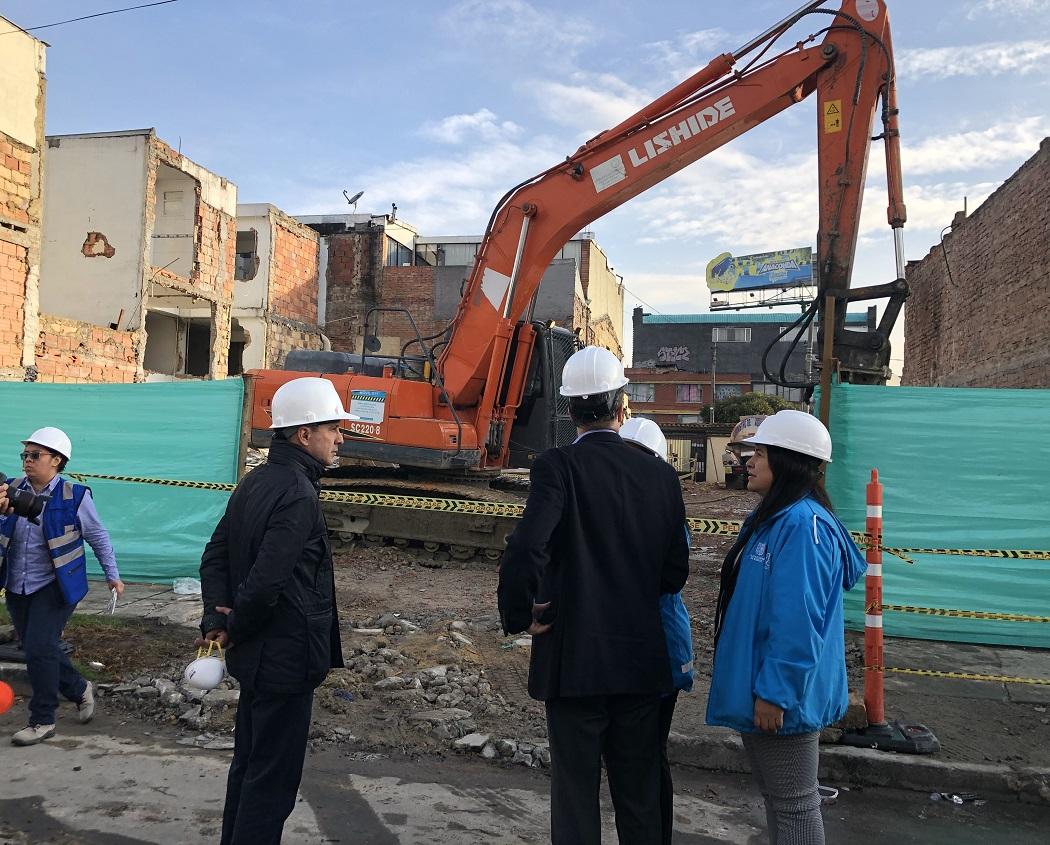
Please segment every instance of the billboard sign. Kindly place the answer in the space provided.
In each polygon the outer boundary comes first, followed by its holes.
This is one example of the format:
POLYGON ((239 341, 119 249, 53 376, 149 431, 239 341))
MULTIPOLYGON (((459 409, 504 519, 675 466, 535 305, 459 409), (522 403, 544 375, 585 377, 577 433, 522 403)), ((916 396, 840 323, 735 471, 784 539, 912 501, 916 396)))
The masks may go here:
POLYGON ((799 287, 813 284, 812 259, 812 249, 808 247, 734 257, 729 252, 723 253, 710 261, 707 266, 706 277, 708 288, 714 292, 728 292, 733 291, 799 287))

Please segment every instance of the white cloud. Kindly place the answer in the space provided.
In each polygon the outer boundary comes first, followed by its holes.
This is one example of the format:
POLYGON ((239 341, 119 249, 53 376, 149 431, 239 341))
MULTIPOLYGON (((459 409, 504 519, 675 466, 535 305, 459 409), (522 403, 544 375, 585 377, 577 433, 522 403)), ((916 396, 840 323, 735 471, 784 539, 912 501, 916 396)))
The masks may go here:
POLYGON ((443 18, 443 25, 454 34, 492 46, 495 41, 517 50, 540 48, 545 52, 554 48, 573 51, 592 43, 598 34, 593 22, 575 16, 542 10, 524 0, 461 0, 443 18))
POLYGON ((438 121, 429 122, 420 128, 419 134, 429 139, 448 144, 461 144, 472 139, 489 141, 516 136, 521 132, 521 127, 510 121, 499 121, 496 115, 486 107, 474 113, 450 115, 438 121))
POLYGON ((666 75, 678 80, 686 78, 715 57, 730 49, 731 36, 722 28, 710 28, 684 34, 674 39, 662 40, 644 45, 643 51, 650 53, 649 63, 659 66, 666 75))
POLYGON ((1014 163, 1018 165, 1036 152, 1042 139, 1050 134, 1050 116, 1030 116, 979 130, 967 131, 936 137, 927 138, 914 144, 902 144, 902 168, 906 180, 933 173, 958 172, 981 169, 1005 163, 1014 163))
MULTIPOLYGON (((551 138, 539 137, 525 145, 506 140, 470 147, 458 148, 446 155, 427 155, 406 159, 362 173, 335 175, 334 184, 351 183, 363 186, 371 208, 386 209, 392 201, 398 204, 398 215, 424 235, 469 235, 481 233, 498 199, 514 184, 545 169, 562 157, 551 138)), ((305 195, 295 206, 304 208, 303 213, 331 213, 330 189, 305 195)))
POLYGON ((1047 63, 1050 59, 1050 40, 1026 40, 1013 42, 994 42, 964 47, 919 48, 899 51, 896 58, 897 79, 907 81, 923 75, 941 79, 960 76, 992 76, 1007 73, 1026 75, 1034 73, 1045 73, 1047 63))
POLYGON ((1050 11, 1050 4, 1045 0, 982 0, 969 8, 966 15, 969 20, 974 20, 986 15, 1000 15, 1027 16, 1034 13, 1050 11))
POLYGON ((572 74, 570 83, 549 80, 535 81, 528 84, 525 90, 533 95, 542 112, 553 121, 573 128, 590 137, 617 124, 651 101, 652 96, 611 74, 593 74, 579 72, 572 74))

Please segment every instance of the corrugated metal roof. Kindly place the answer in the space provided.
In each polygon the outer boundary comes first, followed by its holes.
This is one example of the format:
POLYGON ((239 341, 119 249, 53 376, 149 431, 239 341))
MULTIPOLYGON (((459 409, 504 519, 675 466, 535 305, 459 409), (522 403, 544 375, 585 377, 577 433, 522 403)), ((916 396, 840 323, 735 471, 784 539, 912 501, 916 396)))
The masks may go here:
MULTIPOLYGON (((669 315, 643 314, 642 325, 671 324, 771 324, 790 325, 800 315, 795 313, 753 314, 739 314, 704 313, 700 314, 675 314, 669 315)), ((861 325, 867 323, 867 313, 851 313, 846 316, 846 324, 861 325)))

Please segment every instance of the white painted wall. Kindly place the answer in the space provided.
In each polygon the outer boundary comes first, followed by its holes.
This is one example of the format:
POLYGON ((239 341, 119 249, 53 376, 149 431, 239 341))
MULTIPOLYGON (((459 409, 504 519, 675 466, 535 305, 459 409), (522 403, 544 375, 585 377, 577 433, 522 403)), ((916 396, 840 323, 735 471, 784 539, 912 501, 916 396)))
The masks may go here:
POLYGON ((273 224, 270 214, 273 207, 268 204, 237 204, 237 232, 255 229, 257 233, 257 254, 259 258, 259 269, 254 279, 247 281, 235 281, 233 301, 234 315, 239 317, 238 309, 265 309, 267 305, 273 236, 273 224))
POLYGON ((195 243, 196 195, 197 183, 193 178, 181 171, 164 164, 158 164, 155 189, 156 202, 154 227, 151 236, 150 264, 155 268, 163 268, 184 278, 189 278, 192 273, 196 247, 195 243))
POLYGON ((266 365, 265 359, 266 343, 266 322, 260 317, 237 316, 238 323, 247 335, 247 342, 244 348, 242 358, 243 367, 245 371, 252 369, 263 369, 266 365))
POLYGON ((55 136, 44 145, 44 210, 40 290, 40 307, 43 312, 105 326, 116 320, 121 307, 125 312, 124 328, 136 328, 142 321, 139 305, 143 274, 142 267, 147 146, 150 137, 146 133, 97 137, 55 136), (102 232, 116 251, 112 258, 85 258, 81 250, 89 231, 102 232))
POLYGON ((36 150, 37 145, 36 126, 38 107, 39 75, 45 71, 45 44, 28 34, 21 31, 7 19, 0 17, 0 29, 3 33, 0 54, 0 131, 36 150))

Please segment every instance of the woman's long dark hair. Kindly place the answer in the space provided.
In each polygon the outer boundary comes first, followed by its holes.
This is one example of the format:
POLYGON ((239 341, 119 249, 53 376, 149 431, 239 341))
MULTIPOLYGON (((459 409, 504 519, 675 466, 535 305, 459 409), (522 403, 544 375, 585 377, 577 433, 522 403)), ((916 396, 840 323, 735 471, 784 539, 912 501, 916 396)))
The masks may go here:
POLYGON ((724 560, 721 570, 720 586, 715 615, 714 638, 716 644, 721 633, 727 609, 735 590, 739 572, 739 563, 742 550, 758 528, 776 514, 803 498, 811 497, 829 511, 833 512, 833 506, 821 482, 823 476, 822 463, 819 459, 775 446, 766 446, 767 458, 773 477, 772 485, 759 504, 746 520, 736 541, 724 560))

